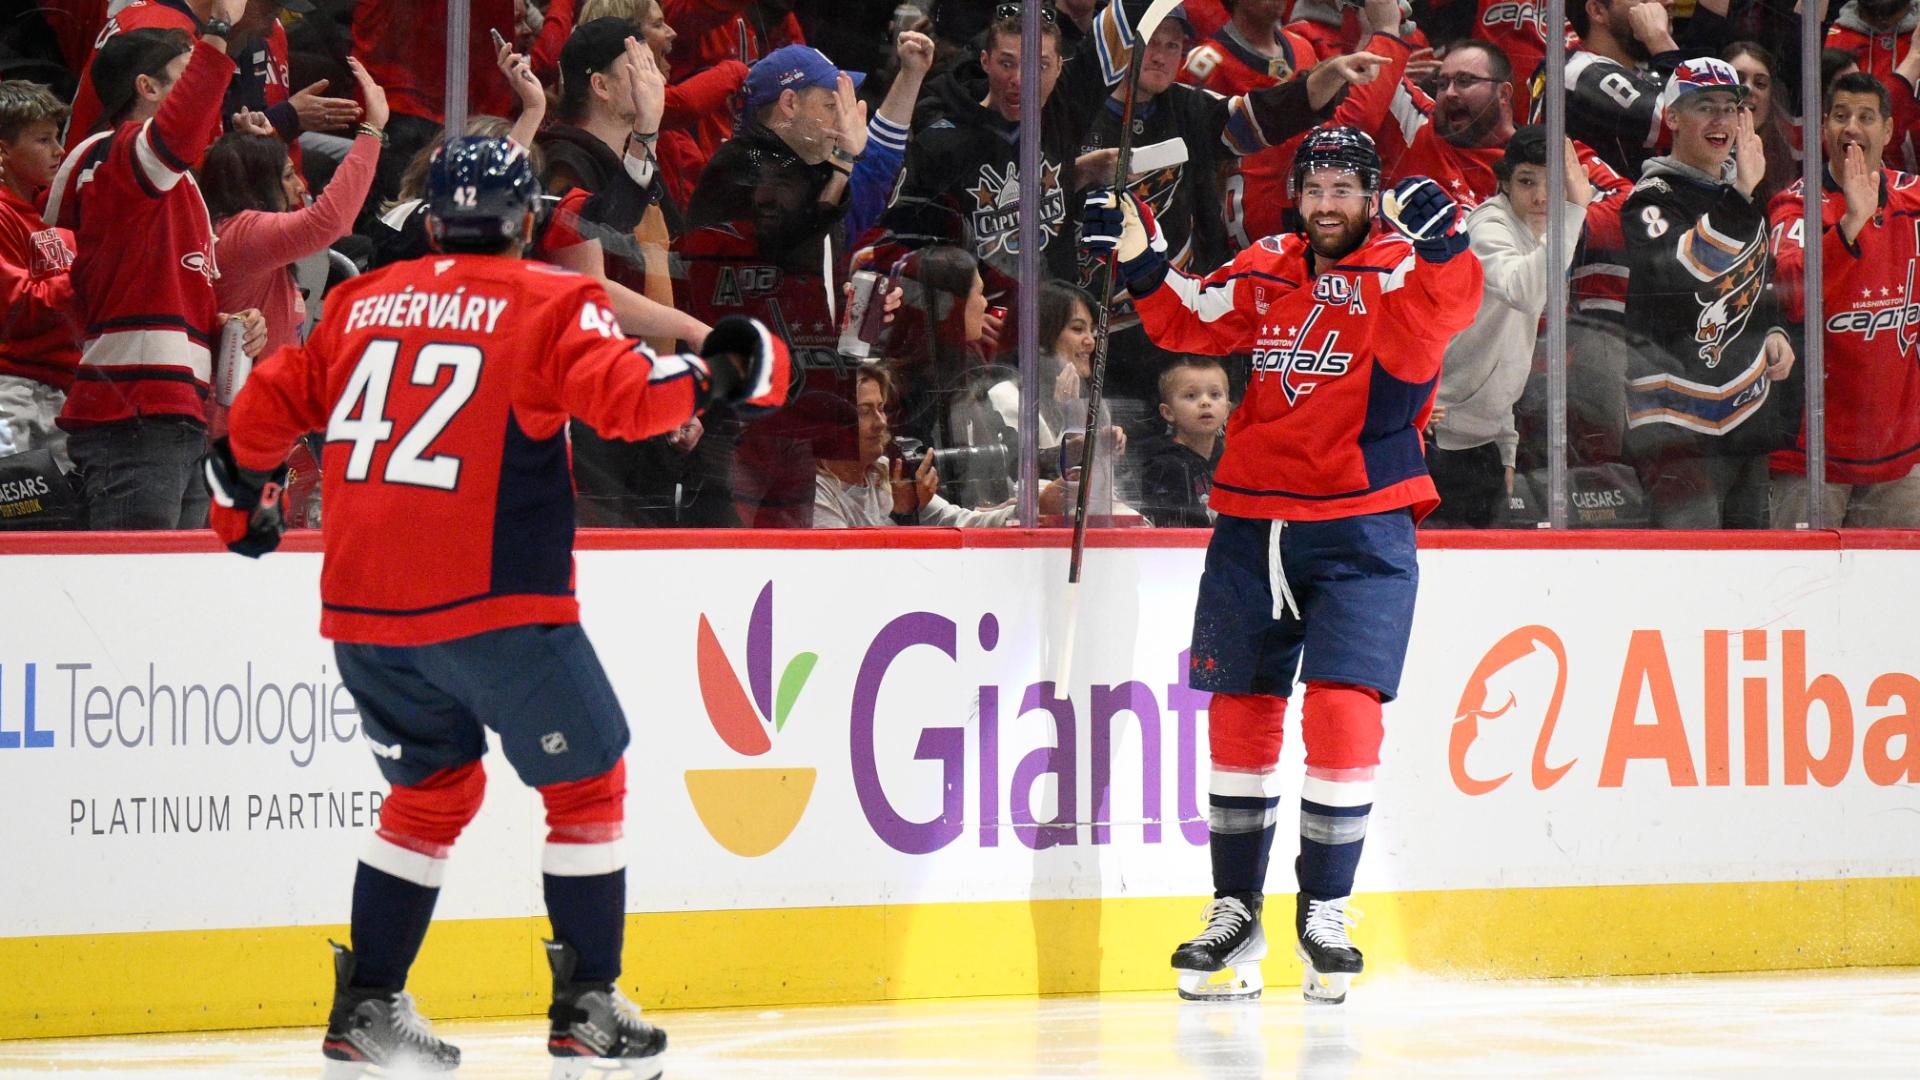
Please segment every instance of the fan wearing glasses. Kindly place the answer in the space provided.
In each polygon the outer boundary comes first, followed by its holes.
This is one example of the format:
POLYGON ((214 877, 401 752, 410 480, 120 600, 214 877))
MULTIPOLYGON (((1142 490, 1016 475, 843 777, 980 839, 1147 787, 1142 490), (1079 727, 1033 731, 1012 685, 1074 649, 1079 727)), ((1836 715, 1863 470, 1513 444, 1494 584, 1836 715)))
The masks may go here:
MULTIPOLYGON (((1413 48, 1399 37, 1400 11, 1396 0, 1367 0, 1366 13, 1375 32, 1364 48, 1390 60, 1381 77, 1370 85, 1355 88, 1337 110, 1334 123, 1356 127, 1374 136, 1388 179, 1417 175, 1430 176, 1469 210, 1500 191, 1495 168, 1515 130, 1511 63, 1499 46, 1478 38, 1456 42, 1442 51, 1435 95, 1431 97, 1403 79, 1413 48)), ((1631 186, 1584 147, 1576 147, 1597 191, 1617 203, 1631 186)))

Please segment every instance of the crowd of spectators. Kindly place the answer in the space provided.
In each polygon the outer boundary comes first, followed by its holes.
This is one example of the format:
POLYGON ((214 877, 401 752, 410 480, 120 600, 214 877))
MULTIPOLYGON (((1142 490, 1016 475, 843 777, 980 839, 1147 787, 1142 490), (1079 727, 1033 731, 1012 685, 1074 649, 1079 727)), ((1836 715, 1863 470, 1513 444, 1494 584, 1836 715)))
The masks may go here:
MULTIPOLYGON (((1133 31, 1147 0, 1058 0, 1040 12, 1039 68, 1022 70, 1022 0, 470 0, 463 128, 527 145, 547 188, 533 256, 600 279, 624 331, 664 349, 697 345, 718 318, 749 313, 785 335, 804 370, 786 409, 753 419, 720 411, 638 444, 571 427, 580 521, 590 526, 1014 525, 1023 416, 1038 451, 1040 524, 1062 520, 1083 482, 1099 522, 1205 528, 1207 493, 1249 365, 1168 353, 1149 341, 1123 298, 1103 313, 1106 264, 1077 243, 1083 195, 1114 182, 1130 59, 1140 51, 1127 186, 1153 213, 1176 269, 1204 275, 1263 237, 1295 226, 1286 180, 1296 141, 1268 141, 1301 115, 1366 132, 1381 152, 1384 183, 1430 175, 1461 203, 1486 285, 1478 320, 1449 347, 1428 431, 1428 463, 1445 502, 1430 527, 1534 526, 1545 516, 1549 455, 1544 321, 1568 320, 1566 463, 1575 525, 1787 528, 1807 523, 1803 265, 1823 259, 1828 523, 1920 528, 1920 301, 1912 294, 1920 242, 1920 23, 1914 0, 1568 0, 1566 143, 1549 146, 1543 127, 1546 6, 1508 0, 1187 0, 1143 41, 1133 31), (1801 147, 1825 148, 1827 217, 1816 245, 1799 222, 1801 147), (1015 330, 1023 298, 1038 304, 1037 401, 1024 410, 1015 330), (1823 101, 1799 101, 1801 20, 1824 26, 1823 101), (1041 116, 1038 204, 1020 200, 1019 127, 1027 103, 1041 116), (1022 221, 1036 225, 1041 281, 1020 280, 1022 221), (1107 400, 1089 425, 1087 386, 1104 347, 1107 400), (1552 275, 1569 278, 1570 310, 1545 310, 1552 275), (1564 185, 1548 190, 1548 161, 1563 163, 1564 185)), ((42 0, 0 26, 0 487, 41 496, 0 500, 0 527, 176 528, 205 521, 196 463, 223 422, 222 387, 270 349, 303 339, 333 282, 430 252, 418 193, 427 156, 447 122, 448 0, 42 0)), ((322 431, 294 459, 293 522, 318 526, 322 431)))

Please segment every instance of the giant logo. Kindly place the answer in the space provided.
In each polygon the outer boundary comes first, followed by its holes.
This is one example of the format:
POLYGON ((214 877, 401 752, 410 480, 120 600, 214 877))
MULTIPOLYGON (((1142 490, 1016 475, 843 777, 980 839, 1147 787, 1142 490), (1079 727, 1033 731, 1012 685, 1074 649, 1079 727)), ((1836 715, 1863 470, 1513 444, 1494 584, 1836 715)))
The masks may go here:
MULTIPOLYGON (((704 612, 699 618, 696 643, 697 677, 708 720, 727 747, 744 758, 766 755, 773 747, 772 736, 781 732, 819 657, 814 652, 797 652, 784 666, 776 689, 773 679, 773 589, 770 581, 758 595, 748 625, 746 651, 749 698, 704 612)), ((817 774, 814 768, 758 767, 687 770, 685 780, 693 805, 707 831, 727 850, 748 858, 774 851, 792 833, 809 802, 817 774)))

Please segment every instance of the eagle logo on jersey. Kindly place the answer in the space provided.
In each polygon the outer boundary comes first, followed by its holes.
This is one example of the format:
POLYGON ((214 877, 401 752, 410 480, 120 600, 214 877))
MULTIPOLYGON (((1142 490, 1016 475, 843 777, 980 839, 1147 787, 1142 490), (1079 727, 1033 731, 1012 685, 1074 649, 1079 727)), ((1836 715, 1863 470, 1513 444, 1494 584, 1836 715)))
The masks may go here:
POLYGON ((1350 369, 1353 354, 1336 352, 1339 330, 1328 332, 1315 348, 1305 346, 1327 305, 1317 303, 1297 331, 1290 327, 1280 347, 1255 350, 1252 355, 1252 368, 1264 379, 1267 372, 1278 372, 1281 377, 1281 387, 1290 407, 1326 380, 1343 375, 1350 369))
MULTIPOLYGON (((1727 344, 1738 338, 1762 296, 1766 285, 1766 250, 1764 232, 1747 243, 1734 258, 1731 266, 1695 294, 1700 305, 1695 337, 1699 357, 1709 369, 1717 367, 1727 344)), ((1682 243, 1680 254, 1683 263, 1690 260, 1689 244, 1682 243)))

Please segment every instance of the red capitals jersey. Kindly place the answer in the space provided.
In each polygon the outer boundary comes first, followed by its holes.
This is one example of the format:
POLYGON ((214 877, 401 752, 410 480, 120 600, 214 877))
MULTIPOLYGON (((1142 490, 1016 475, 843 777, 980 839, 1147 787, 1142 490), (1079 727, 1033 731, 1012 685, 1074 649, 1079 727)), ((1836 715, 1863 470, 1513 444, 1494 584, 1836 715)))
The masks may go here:
MULTIPOLYGON (((1281 55, 1270 58, 1247 47, 1230 28, 1223 28, 1209 40, 1189 52, 1179 77, 1180 81, 1230 98, 1301 77, 1317 60, 1313 47, 1303 38, 1281 27, 1274 31, 1281 55)), ((1285 211, 1293 204, 1287 196, 1287 178, 1302 135, 1240 159, 1238 171, 1225 179, 1221 211, 1230 241, 1237 247, 1249 246, 1258 238, 1285 230, 1285 211)))
POLYGON ((1412 507, 1417 521, 1439 503, 1424 463, 1421 432, 1429 415, 1447 342, 1473 322, 1482 298, 1482 266, 1469 252, 1437 265, 1420 259, 1403 237, 1377 234, 1337 265, 1314 276, 1306 240, 1297 233, 1265 238, 1204 280, 1172 270, 1152 294, 1134 299, 1143 326, 1154 343, 1169 351, 1219 355, 1250 350, 1253 360, 1245 397, 1228 422, 1225 452, 1216 471, 1208 507, 1221 513, 1256 519, 1324 520, 1412 507))
POLYGON ((220 127, 219 104, 235 68, 223 53, 203 40, 195 44, 188 65, 152 119, 90 137, 68 155, 55 179, 45 213, 47 222, 73 231, 77 253, 71 272, 85 339, 81 364, 59 421, 68 431, 148 415, 183 416, 203 423, 219 320, 213 282, 218 277, 213 226, 192 172, 220 127))
MULTIPOLYGON (((92 58, 109 38, 121 32, 145 28, 178 29, 197 39, 203 23, 183 0, 137 0, 110 17, 94 42, 73 101, 66 142, 70 149, 92 133, 102 108, 92 82, 92 58)), ((227 102, 222 108, 223 112, 237 111, 237 107, 270 108, 285 102, 291 97, 288 68, 289 51, 286 31, 276 20, 246 54, 233 56, 246 73, 240 77, 261 87, 259 100, 227 102)))
MULTIPOLYGON (((1377 33, 1366 45, 1367 50, 1392 60, 1369 85, 1352 87, 1330 123, 1353 126, 1372 135, 1382 158, 1383 181, 1389 184, 1411 176, 1427 176, 1437 181, 1465 209, 1471 209, 1499 192, 1495 166, 1505 154, 1505 145, 1461 148, 1440 137, 1430 119, 1435 102, 1403 77, 1411 50, 1407 42, 1377 33)), ((1632 185, 1584 145, 1576 142, 1576 151, 1596 191, 1596 207, 1606 207, 1616 216, 1632 185)))
POLYGON ((70 269, 73 259, 73 237, 69 231, 46 226, 36 210, 6 187, 0 185, 0 374, 36 380, 63 391, 70 387, 79 358, 80 329, 76 321, 70 269))
MULTIPOLYGON (((1514 116, 1528 116, 1530 109, 1530 74, 1537 69, 1546 55, 1546 5, 1529 0, 1477 0, 1477 19, 1471 36, 1491 43, 1500 48, 1511 61, 1514 116)), ((1569 56, 1581 47, 1580 39, 1569 23, 1565 30, 1566 51, 1569 56)))
MULTIPOLYGON (((1881 207, 1852 244, 1844 239, 1838 224, 1846 212, 1846 196, 1828 179, 1824 198, 1821 254, 1823 273, 1827 465, 1827 480, 1847 485, 1899 480, 1920 464, 1920 245, 1920 177, 1882 169, 1881 207)), ((1797 181, 1773 200, 1770 211, 1772 249, 1776 260, 1776 288, 1788 320, 1804 322, 1803 270, 1806 259, 1801 182, 1797 181)), ((1772 454, 1774 470, 1805 474, 1804 430, 1796 448, 1772 454)))
POLYGON ((514 625, 577 622, 572 563, 574 504, 566 434, 568 415, 578 415, 606 437, 638 440, 680 427, 702 404, 704 362, 689 356, 660 356, 620 334, 604 290, 590 278, 514 257, 430 255, 346 281, 327 296, 327 314, 305 346, 285 346, 253 371, 230 412, 230 435, 235 461, 245 469, 276 469, 301 433, 324 431, 323 487, 325 547, 322 633, 333 640, 388 645, 427 644, 514 625))

